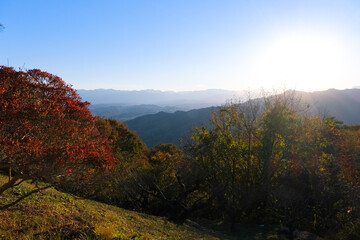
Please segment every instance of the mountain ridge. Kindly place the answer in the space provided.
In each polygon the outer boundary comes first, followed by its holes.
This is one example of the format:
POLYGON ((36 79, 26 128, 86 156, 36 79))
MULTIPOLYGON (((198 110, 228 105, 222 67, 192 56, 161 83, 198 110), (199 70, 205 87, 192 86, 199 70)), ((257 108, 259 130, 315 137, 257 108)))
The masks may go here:
POLYGON ((87 90, 79 89, 77 92, 83 100, 91 103, 89 108, 93 115, 108 118, 112 118, 124 122, 144 115, 157 113, 162 111, 164 112, 173 113, 177 111, 188 111, 194 109, 198 109, 221 105, 227 100, 231 98, 239 98, 244 95, 245 91, 233 91, 218 89, 212 89, 192 91, 182 91, 178 92, 172 91, 163 91, 150 89, 146 90, 136 90, 132 91, 124 90, 105 89, 87 90))
MULTIPOLYGON (((128 126, 130 130, 135 132, 149 147, 153 147, 160 143, 173 143, 179 146, 180 144, 180 140, 188 135, 193 127, 210 124, 211 113, 217 108, 215 107, 207 107, 209 108, 196 109, 186 112, 180 111, 172 113, 165 113, 165 112, 147 115, 142 116, 125 122, 128 126), (193 118, 192 116, 196 116, 198 118, 193 118)), ((328 116, 332 116, 347 125, 356 124, 360 124, 360 89, 348 89, 342 90, 331 89, 324 91, 318 91, 310 93, 306 92, 296 92, 297 95, 301 96, 302 101, 305 105, 309 105, 309 114, 313 115, 328 116)))
POLYGON ((178 92, 154 90, 151 89, 147 90, 132 90, 134 91, 126 90, 102 89, 89 90, 80 89, 76 90, 83 100, 89 102, 93 105, 98 104, 121 104, 128 105, 151 104, 162 106, 167 105, 184 105, 184 103, 198 104, 204 107, 212 105, 222 104, 227 99, 237 96, 239 97, 243 95, 245 91, 234 91, 218 89, 214 89, 191 91, 182 91, 178 92))

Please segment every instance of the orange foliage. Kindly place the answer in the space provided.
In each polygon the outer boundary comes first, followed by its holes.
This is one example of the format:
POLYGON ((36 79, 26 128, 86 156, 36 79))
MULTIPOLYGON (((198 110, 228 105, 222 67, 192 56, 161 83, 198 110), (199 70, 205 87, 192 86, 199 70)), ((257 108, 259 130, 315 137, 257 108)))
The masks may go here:
POLYGON ((26 71, 17 71, 12 68, 1 66, 0 71, 0 144, 1 148, 0 157, 0 167, 11 167, 16 174, 28 178, 44 177, 48 178, 66 174, 80 175, 86 173, 89 169, 110 168, 114 161, 111 148, 106 138, 101 135, 95 125, 94 119, 87 107, 89 103, 83 102, 77 93, 59 77, 37 69, 26 71))

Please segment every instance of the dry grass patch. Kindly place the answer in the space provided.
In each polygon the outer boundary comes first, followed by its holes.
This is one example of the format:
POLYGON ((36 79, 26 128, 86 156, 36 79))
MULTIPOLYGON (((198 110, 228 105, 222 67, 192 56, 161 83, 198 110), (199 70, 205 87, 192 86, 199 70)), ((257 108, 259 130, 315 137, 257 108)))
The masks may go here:
POLYGON ((117 235, 117 229, 116 231, 117 225, 113 223, 100 223, 96 225, 94 231, 96 235, 102 239, 107 240, 115 238, 117 235))

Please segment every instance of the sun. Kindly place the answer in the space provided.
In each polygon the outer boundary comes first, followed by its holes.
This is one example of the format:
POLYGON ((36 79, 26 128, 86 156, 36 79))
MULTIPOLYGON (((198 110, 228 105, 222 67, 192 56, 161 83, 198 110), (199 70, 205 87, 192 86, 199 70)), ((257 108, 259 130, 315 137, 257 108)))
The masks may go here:
POLYGON ((266 46, 263 51, 258 56, 255 62, 253 71, 254 79, 266 87, 274 87, 282 84, 289 88, 294 88, 300 90, 310 91, 317 90, 322 90, 337 86, 344 75, 344 65, 345 63, 344 52, 336 39, 326 36, 322 36, 314 34, 306 34, 299 33, 295 34, 291 34, 280 37, 266 46))

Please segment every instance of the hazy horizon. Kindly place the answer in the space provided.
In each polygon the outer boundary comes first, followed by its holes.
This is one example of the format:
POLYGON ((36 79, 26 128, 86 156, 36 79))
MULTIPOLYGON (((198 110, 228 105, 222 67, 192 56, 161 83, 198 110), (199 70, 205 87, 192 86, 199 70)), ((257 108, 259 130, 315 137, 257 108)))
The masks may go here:
POLYGON ((168 92, 172 92, 176 93, 183 92, 189 92, 208 91, 212 91, 212 90, 216 91, 216 90, 220 91, 241 92, 253 92, 264 91, 269 92, 283 90, 291 90, 307 92, 325 91, 334 89, 337 90, 358 89, 360 89, 360 86, 352 86, 354 87, 346 88, 329 88, 322 90, 301 90, 293 88, 285 88, 285 89, 280 87, 278 88, 270 89, 267 91, 261 88, 248 90, 250 89, 235 89, 237 90, 218 88, 209 88, 189 90, 178 90, 180 91, 168 89, 170 90, 164 89, 166 90, 158 89, 150 89, 152 88, 146 89, 124 89, 104 88, 96 88, 92 89, 78 88, 76 90, 94 91, 95 90, 103 90, 124 91, 147 91, 168 92))

